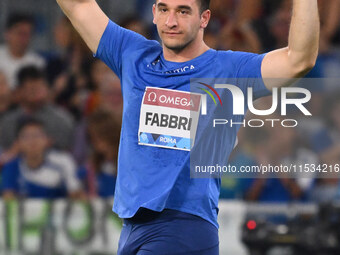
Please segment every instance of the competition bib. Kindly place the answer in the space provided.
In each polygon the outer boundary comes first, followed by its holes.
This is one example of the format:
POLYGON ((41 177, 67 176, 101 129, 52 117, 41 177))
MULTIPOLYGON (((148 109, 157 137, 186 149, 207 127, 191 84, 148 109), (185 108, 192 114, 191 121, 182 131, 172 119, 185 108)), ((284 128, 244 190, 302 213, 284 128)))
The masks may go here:
POLYGON ((193 93, 174 90, 151 87, 146 87, 141 107, 139 128, 138 135, 139 145, 144 145, 190 151, 194 144, 198 123, 201 104, 201 95, 193 93))

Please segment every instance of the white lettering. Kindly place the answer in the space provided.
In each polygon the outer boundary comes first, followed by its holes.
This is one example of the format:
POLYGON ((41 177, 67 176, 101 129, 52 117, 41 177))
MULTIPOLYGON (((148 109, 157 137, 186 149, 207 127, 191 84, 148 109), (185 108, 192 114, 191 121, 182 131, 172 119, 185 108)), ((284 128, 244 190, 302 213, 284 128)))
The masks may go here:
POLYGON ((171 138, 163 137, 164 136, 160 137, 160 142, 169 143, 171 143, 176 144, 177 142, 175 138, 171 138))

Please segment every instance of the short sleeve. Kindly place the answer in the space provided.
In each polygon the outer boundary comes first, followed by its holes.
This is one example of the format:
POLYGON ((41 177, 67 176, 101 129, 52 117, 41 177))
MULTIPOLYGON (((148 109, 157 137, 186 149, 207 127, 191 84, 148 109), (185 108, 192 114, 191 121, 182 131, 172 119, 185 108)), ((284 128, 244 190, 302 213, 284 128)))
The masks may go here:
POLYGON ((4 166, 2 172, 2 190, 5 191, 10 191, 17 192, 19 189, 18 182, 19 176, 19 169, 17 169, 16 165, 18 165, 11 162, 5 165, 4 166))
POLYGON ((141 46, 147 39, 142 36, 141 35, 130 30, 125 29, 119 26, 110 20, 103 34, 101 39, 96 53, 94 56, 98 58, 108 65, 116 74, 120 79, 122 75, 122 63, 123 57, 125 52, 131 52, 141 46))
POLYGON ((262 62, 266 54, 258 54, 242 52, 237 52, 236 74, 236 78, 241 79, 245 89, 249 87, 253 87, 254 99, 266 96, 271 95, 271 91, 267 89, 263 81, 261 70, 262 62))

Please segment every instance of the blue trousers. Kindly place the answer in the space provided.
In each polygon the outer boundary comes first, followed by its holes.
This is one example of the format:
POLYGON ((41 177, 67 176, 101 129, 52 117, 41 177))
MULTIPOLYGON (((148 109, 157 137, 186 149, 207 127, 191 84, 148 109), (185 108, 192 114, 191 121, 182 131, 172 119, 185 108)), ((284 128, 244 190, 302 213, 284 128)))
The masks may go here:
POLYGON ((118 251, 118 255, 206 255, 219 255, 219 247, 218 230, 214 225, 200 217, 191 214, 185 213, 175 210, 166 209, 159 213, 146 209, 140 209, 137 213, 135 217, 128 219, 124 219, 123 228, 120 237, 118 251))

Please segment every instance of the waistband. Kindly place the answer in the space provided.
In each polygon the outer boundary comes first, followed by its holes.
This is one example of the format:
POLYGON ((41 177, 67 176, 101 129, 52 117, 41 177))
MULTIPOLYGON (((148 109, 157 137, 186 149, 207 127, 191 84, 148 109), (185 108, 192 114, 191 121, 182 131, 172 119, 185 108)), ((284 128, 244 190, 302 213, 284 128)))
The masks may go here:
POLYGON ((124 223, 131 224, 138 224, 150 222, 157 219, 161 218, 165 218, 170 216, 173 217, 180 217, 178 216, 184 217, 182 216, 189 217, 200 218, 200 217, 186 213, 177 210, 169 209, 164 209, 164 210, 160 212, 141 207, 138 210, 134 216, 130 218, 124 218, 124 223))

